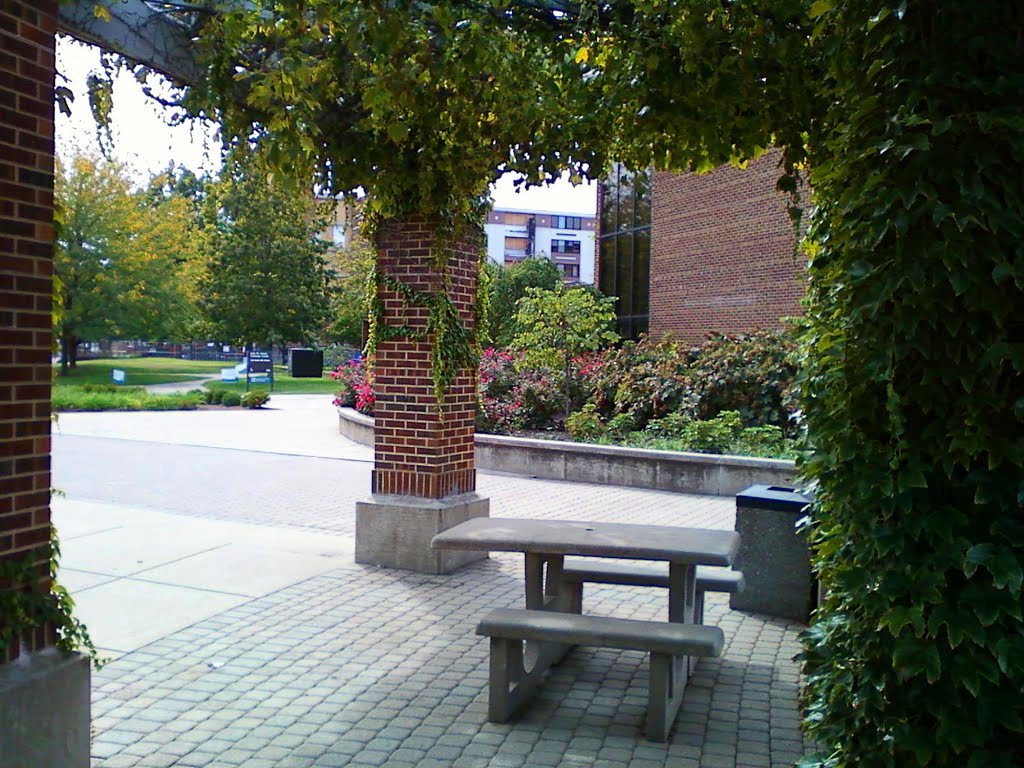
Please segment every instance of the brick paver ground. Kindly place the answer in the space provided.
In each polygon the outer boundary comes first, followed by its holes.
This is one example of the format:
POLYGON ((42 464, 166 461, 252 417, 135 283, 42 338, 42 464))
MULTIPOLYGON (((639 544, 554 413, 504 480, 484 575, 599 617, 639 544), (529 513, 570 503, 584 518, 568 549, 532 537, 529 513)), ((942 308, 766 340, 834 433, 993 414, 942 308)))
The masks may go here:
MULTIPOLYGON (((700 661, 668 744, 653 744, 642 737, 648 663, 643 653, 579 648, 552 675, 526 714, 514 723, 497 726, 486 721, 487 643, 472 632, 480 615, 492 607, 522 605, 522 557, 504 553, 449 576, 429 576, 350 564, 222 613, 119 658, 94 675, 94 766, 103 768, 373 766, 400 768, 551 766, 722 768, 772 768, 791 765, 807 751, 798 726, 797 625, 730 610, 725 596, 709 595, 705 616, 724 630, 728 643, 721 658, 700 661)), ((367 495, 370 465, 366 462, 184 446, 141 441, 65 435, 55 441, 55 483, 73 499, 147 506, 169 512, 352 535, 354 501, 367 495)), ((480 473, 480 491, 491 498, 493 516, 568 518, 732 528, 733 500, 504 476, 480 473)), ((666 599, 661 590, 594 586, 587 589, 587 610, 607 615, 665 620, 666 599)))

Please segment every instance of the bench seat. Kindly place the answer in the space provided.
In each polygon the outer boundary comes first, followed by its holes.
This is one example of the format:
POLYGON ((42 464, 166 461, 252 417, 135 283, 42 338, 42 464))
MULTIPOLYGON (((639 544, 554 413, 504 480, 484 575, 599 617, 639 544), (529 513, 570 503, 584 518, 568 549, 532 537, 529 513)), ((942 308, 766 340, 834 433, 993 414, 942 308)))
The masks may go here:
POLYGON ((538 685, 543 671, 526 670, 523 663, 523 641, 551 643, 567 646, 578 645, 650 652, 650 668, 647 734, 651 740, 666 741, 679 707, 686 678, 686 656, 720 656, 724 645, 724 635, 719 628, 694 624, 656 622, 524 609, 504 608, 493 610, 477 625, 477 634, 489 637, 491 642, 489 716, 491 722, 505 722, 526 702, 538 685))
MULTIPOLYGON (((565 559, 561 577, 565 583, 569 584, 572 592, 571 600, 576 613, 582 609, 582 586, 584 582, 631 586, 669 587, 669 564, 664 562, 636 565, 607 560, 593 560, 565 559)), ((727 568, 696 566, 696 578, 695 623, 699 624, 703 622, 704 593, 708 591, 734 594, 742 591, 745 584, 742 572, 727 568)))

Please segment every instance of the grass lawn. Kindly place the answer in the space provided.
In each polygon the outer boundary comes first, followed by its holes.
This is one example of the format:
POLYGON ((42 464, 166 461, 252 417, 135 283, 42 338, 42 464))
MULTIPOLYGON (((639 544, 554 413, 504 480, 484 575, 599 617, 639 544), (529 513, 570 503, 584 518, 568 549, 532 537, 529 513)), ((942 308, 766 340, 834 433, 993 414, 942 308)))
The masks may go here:
MULTIPOLYGON (((329 379, 326 370, 322 379, 310 378, 293 378, 289 376, 285 367, 281 366, 275 366, 274 373, 274 390, 270 394, 335 394, 340 388, 339 383, 329 379)), ((240 375, 238 383, 229 383, 218 381, 208 382, 205 386, 210 389, 222 389, 242 393, 246 392, 246 384, 244 375, 240 375)), ((270 391, 270 384, 251 384, 249 389, 270 391)))
POLYGON ((112 370, 117 369, 124 370, 126 374, 126 385, 133 386, 195 380, 207 376, 217 374, 222 367, 226 367, 230 364, 216 361, 197 361, 168 358, 125 358, 80 361, 75 369, 68 369, 67 375, 58 375, 53 382, 56 387, 80 386, 84 384, 103 384, 112 382, 112 370))
MULTIPOLYGON (((126 386, 139 386, 184 381, 195 381, 213 375, 218 375, 222 368, 233 367, 229 361, 197 361, 168 358, 124 358, 81 361, 75 369, 69 369, 67 376, 57 376, 54 382, 56 388, 73 387, 89 384, 109 384, 112 380, 111 370, 118 369, 126 371, 126 386)), ((293 378, 288 375, 286 366, 275 365, 274 374, 275 378, 273 394, 334 394, 339 388, 338 384, 330 379, 326 370, 323 378, 293 378)), ((208 388, 229 390, 244 393, 246 389, 244 376, 240 376, 239 383, 229 384, 218 380, 207 383, 208 388)), ((251 385, 251 389, 269 389, 269 385, 251 385)), ((197 389, 204 385, 196 384, 197 389)))

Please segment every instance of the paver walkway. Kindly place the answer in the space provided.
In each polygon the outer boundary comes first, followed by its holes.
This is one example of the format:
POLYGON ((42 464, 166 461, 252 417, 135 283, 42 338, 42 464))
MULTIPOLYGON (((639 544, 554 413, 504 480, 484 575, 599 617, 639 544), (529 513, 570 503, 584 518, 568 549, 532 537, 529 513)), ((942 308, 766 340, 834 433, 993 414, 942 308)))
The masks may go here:
MULTIPOLYGON (((707 618, 724 629, 728 644, 722 658, 700 662, 669 743, 660 746, 642 738, 647 662, 642 653, 579 648, 556 670, 524 718, 509 725, 486 722, 487 644, 473 632, 477 618, 490 607, 522 604, 522 557, 503 554, 445 577, 358 566, 351 561, 354 501, 368 494, 371 452, 339 437, 329 397, 275 396, 272 411, 62 415, 54 442, 54 483, 68 495, 54 504, 64 550, 63 575, 99 642, 117 658, 94 676, 94 766, 252 766, 393 766, 397 768, 540 766, 767 768, 790 765, 807 751, 798 727, 797 626, 731 610, 724 596, 708 596, 707 618)), ((733 500, 480 473, 480 492, 491 499, 491 514, 733 527, 733 500)), ((665 594, 658 589, 588 587, 588 611, 626 617, 665 619, 665 594)))

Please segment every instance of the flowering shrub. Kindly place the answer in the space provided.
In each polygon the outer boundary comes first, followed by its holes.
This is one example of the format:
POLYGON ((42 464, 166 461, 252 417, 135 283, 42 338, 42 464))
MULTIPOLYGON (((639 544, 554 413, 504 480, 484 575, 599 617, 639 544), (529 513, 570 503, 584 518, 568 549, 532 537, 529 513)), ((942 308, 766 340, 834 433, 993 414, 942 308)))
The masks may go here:
POLYGON ((339 383, 340 389, 333 401, 333 405, 341 407, 352 407, 359 412, 370 416, 374 414, 375 397, 372 380, 372 370, 366 367, 364 358, 357 358, 336 367, 334 371, 329 374, 331 379, 339 383))
POLYGON ((689 410, 691 385, 689 373, 690 358, 688 352, 677 343, 667 339, 657 341, 645 337, 638 342, 626 342, 620 348, 607 350, 599 361, 593 361, 586 367, 591 400, 596 406, 599 413, 611 419, 618 417, 618 423, 630 425, 631 429, 642 430, 650 420, 660 418, 674 411, 689 410))
POLYGON ((506 434, 523 427, 525 420, 525 412, 522 394, 517 383, 517 376, 515 368, 515 358, 511 353, 490 348, 482 352, 479 369, 479 402, 476 419, 477 431, 496 434, 506 434))
POLYGON ((583 406, 591 391, 581 370, 588 366, 595 369, 601 364, 598 357, 589 354, 573 359, 567 383, 565 373, 545 366, 531 366, 526 363, 523 354, 489 348, 482 352, 479 371, 479 387, 480 401, 477 417, 478 431, 505 434, 518 429, 552 429, 560 426, 565 414, 565 398, 568 393, 572 410, 583 406))
MULTIPOLYGON (((791 358, 791 344, 780 334, 762 333, 741 336, 715 336, 693 350, 669 339, 628 342, 617 348, 585 353, 572 359, 567 371, 527 363, 526 354, 488 348, 482 353, 479 366, 476 428, 481 433, 508 434, 520 430, 566 430, 576 439, 625 442, 630 444, 669 443, 676 449, 773 455, 790 450, 784 438, 793 432, 789 416, 795 408, 791 393, 795 371, 791 358), (565 418, 567 399, 572 413, 565 418)), ((341 385, 334 404, 350 406, 369 416, 375 411, 372 378, 360 359, 338 366, 330 376, 341 385)))

